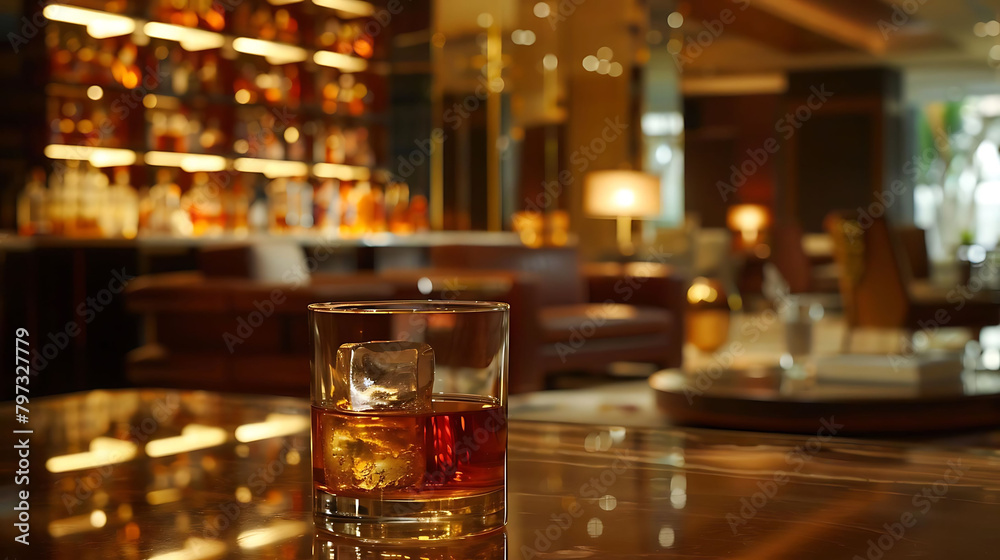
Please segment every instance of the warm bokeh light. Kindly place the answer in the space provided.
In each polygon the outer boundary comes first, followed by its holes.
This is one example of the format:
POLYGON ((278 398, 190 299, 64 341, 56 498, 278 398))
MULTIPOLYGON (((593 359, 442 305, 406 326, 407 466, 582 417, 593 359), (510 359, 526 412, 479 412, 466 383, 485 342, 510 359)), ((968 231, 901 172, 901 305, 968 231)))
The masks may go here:
POLYGON ((306 431, 309 427, 309 419, 299 415, 290 415, 275 413, 268 415, 264 422, 245 424, 237 427, 235 434, 236 440, 245 443, 271 438, 290 435, 306 431))
POLYGON ((178 42, 183 49, 192 52, 223 47, 226 39, 219 33, 187 27, 157 22, 149 22, 144 25, 143 30, 148 36, 178 42))
POLYGON ((135 458, 138 449, 136 445, 130 442, 106 437, 98 437, 91 442, 88 451, 51 457, 46 462, 46 470, 52 473, 58 473, 99 467, 129 461, 135 458))
POLYGON ((163 457, 212 447, 224 444, 228 437, 226 431, 217 427, 194 424, 189 424, 182 429, 181 435, 148 441, 145 447, 146 454, 151 457, 163 457))
POLYGON ((250 550, 259 548, 286 540, 305 534, 311 526, 304 521, 278 520, 265 527, 245 531, 239 534, 237 541, 240 548, 246 550, 250 550))
POLYGON ((113 37, 130 34, 136 29, 135 20, 128 17, 110 13, 59 4, 50 4, 43 9, 43 15, 50 20, 76 24, 85 26, 89 35, 97 39, 113 37))
POLYGON ((315 63, 320 65, 339 69, 345 72, 357 72, 365 70, 368 65, 367 61, 361 58, 346 55, 329 51, 318 51, 312 56, 315 63))

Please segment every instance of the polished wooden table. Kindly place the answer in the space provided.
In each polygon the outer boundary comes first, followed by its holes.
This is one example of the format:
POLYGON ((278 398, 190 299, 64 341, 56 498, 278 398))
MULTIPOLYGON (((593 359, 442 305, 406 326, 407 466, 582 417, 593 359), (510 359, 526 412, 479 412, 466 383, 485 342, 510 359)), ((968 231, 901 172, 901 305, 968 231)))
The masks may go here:
POLYGON ((98 559, 116 558, 169 560, 223 558, 500 558, 533 559, 679 557, 684 558, 995 558, 1000 544, 1000 452, 994 449, 830 438, 838 420, 817 417, 815 435, 783 435, 684 428, 545 423, 511 420, 509 435, 509 521, 506 531, 458 543, 403 548, 373 545, 333 538, 315 531, 311 518, 308 405, 302 400, 154 390, 97 391, 32 401, 28 424, 14 424, 14 404, 0 404, 0 416, 9 422, 3 441, 2 510, 3 550, 9 558, 98 559), (23 507, 18 492, 28 490, 28 547, 14 541, 23 507), (15 453, 27 443, 28 465, 17 466, 15 453), (30 481, 25 485, 15 472, 27 468, 30 481), (13 434, 10 429, 31 429, 32 435, 13 434))

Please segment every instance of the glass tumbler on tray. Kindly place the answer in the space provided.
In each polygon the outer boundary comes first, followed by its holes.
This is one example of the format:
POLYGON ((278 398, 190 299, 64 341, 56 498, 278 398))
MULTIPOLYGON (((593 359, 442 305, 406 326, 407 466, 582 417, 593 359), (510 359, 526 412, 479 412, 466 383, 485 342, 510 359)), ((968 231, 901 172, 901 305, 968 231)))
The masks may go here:
POLYGON ((370 540, 404 540, 453 539, 501 529, 506 519, 507 379, 508 307, 505 303, 436 301, 395 301, 391 302, 327 303, 309 305, 312 378, 312 447, 314 514, 318 527, 333 533, 370 540))

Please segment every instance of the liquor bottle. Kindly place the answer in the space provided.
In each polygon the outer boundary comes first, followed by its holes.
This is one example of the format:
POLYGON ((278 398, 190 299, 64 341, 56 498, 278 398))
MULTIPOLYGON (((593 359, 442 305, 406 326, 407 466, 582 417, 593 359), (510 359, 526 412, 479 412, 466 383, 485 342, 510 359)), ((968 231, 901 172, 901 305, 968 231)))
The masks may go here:
POLYGON ((182 96, 188 93, 191 89, 192 82, 197 81, 192 79, 195 69, 190 59, 192 55, 181 49, 177 49, 172 52, 171 56, 174 58, 173 71, 170 75, 170 90, 174 93, 182 96))
POLYGON ((152 213, 152 202, 150 196, 150 188, 146 186, 141 186, 138 190, 138 231, 141 233, 146 233, 151 231, 150 220, 152 213))
POLYGON ((428 202, 425 196, 421 195, 417 195, 412 198, 409 211, 410 215, 410 222, 414 231, 419 232, 429 230, 427 211, 428 211, 428 202))
POLYGON ((150 137, 148 145, 153 146, 154 150, 163 151, 173 151, 174 147, 167 133, 168 125, 168 117, 165 111, 155 110, 148 113, 148 118, 151 122, 151 126, 148 128, 150 137))
POLYGON ((219 153, 223 148, 225 138, 220 126, 218 117, 210 117, 207 122, 206 129, 199 135, 198 143, 201 147, 202 151, 206 153, 219 153))
POLYGON ((194 174, 192 187, 181 197, 181 208, 187 212, 192 225, 192 234, 196 236, 221 234, 223 227, 222 201, 219 191, 219 187, 210 183, 208 174, 204 172, 199 172, 194 174))
POLYGON ((45 184, 45 172, 40 168, 36 167, 31 172, 29 180, 17 200, 17 214, 18 232, 22 235, 30 235, 45 234, 49 232, 47 213, 47 198, 48 193, 45 184))
POLYGON ((296 230, 306 230, 311 229, 314 223, 313 214, 314 210, 313 203, 313 187, 302 177, 296 177, 291 179, 286 183, 287 203, 285 222, 289 229, 296 230))
POLYGON ((411 233, 413 229, 409 219, 408 211, 409 201, 409 195, 408 184, 401 182, 392 182, 386 188, 386 212, 389 231, 396 234, 402 234, 411 233))
POLYGON ((338 108, 338 100, 340 92, 340 88, 337 81, 338 76, 338 72, 334 69, 323 67, 315 74, 316 86, 316 95, 322 109, 325 113, 332 114, 336 113, 338 108))
POLYGON ((78 194, 78 204, 74 232, 74 236, 87 237, 101 237, 103 233, 100 226, 101 214, 107 203, 108 185, 108 177, 101 171, 93 167, 89 167, 82 177, 78 194))
POLYGON ((107 203, 103 211, 102 229, 107 237, 132 239, 136 237, 139 224, 139 200, 137 192, 130 184, 129 171, 127 167, 116 168, 114 175, 114 182, 108 189, 107 203))
POLYGON ((273 18, 276 29, 276 36, 278 41, 295 44, 300 43, 300 37, 298 21, 291 15, 287 9, 281 8, 274 12, 273 18))
POLYGON ((285 94, 286 102, 296 107, 301 102, 302 96, 302 81, 299 66, 295 64, 288 64, 283 66, 285 77, 283 81, 285 85, 285 94))
POLYGON ((335 163, 340 164, 345 163, 346 155, 345 135, 340 128, 336 126, 332 126, 328 130, 325 140, 325 148, 324 161, 331 163, 335 163))
POLYGON ((248 227, 249 196, 243 184, 242 176, 237 176, 231 189, 227 189, 223 194, 223 213, 226 231, 238 234, 247 234, 248 227))
POLYGON ((178 220, 174 216, 175 212, 180 210, 180 188, 172 180, 170 170, 160 168, 157 172, 157 182, 149 189, 149 209, 148 228, 151 233, 160 234, 170 234, 176 229, 183 229, 174 227, 174 222, 178 220))
POLYGON ((65 171, 62 177, 60 193, 60 206, 61 212, 62 233, 68 236, 72 236, 76 235, 76 229, 78 214, 79 195, 81 178, 80 164, 79 161, 71 160, 66 162, 66 166, 65 171))
POLYGON ((204 52, 201 65, 198 71, 199 88, 202 93, 213 94, 219 94, 223 93, 222 89, 223 83, 219 75, 219 56, 214 52, 204 52))
POLYGON ((272 41, 276 39, 277 31, 272 13, 266 6, 260 6, 252 15, 250 19, 250 30, 251 36, 255 36, 265 40, 272 41))
POLYGON ((371 191, 373 207, 372 220, 369 231, 374 232, 383 232, 387 230, 386 217, 385 201, 383 188, 379 185, 373 185, 371 191))
POLYGON ((183 113, 175 113, 169 117, 168 122, 169 124, 167 133, 170 138, 170 143, 173 146, 171 151, 185 153, 189 152, 188 139, 189 121, 183 113))
POLYGON ((268 230, 274 233, 280 233, 286 231, 288 225, 286 221, 286 217, 288 212, 288 204, 287 179, 283 178, 276 178, 267 184, 266 188, 268 225, 268 230))
POLYGON ((65 212, 64 179, 67 168, 65 162, 61 161, 55 161, 53 167, 53 171, 49 178, 49 189, 47 207, 46 213, 48 218, 50 231, 53 235, 64 235, 66 230, 65 225, 65 212))
POLYGON ((357 209, 356 234, 362 234, 374 231, 375 201, 370 182, 362 181, 357 184, 356 190, 358 198, 357 205, 357 209))
POLYGON ((301 133, 301 128, 292 122, 283 132, 284 139, 287 144, 286 152, 288 160, 297 161, 305 161, 308 159, 307 154, 306 140, 305 135, 301 133))
POLYGON ((360 195, 356 193, 353 182, 347 181, 341 181, 340 186, 340 201, 339 205, 340 215, 340 234, 347 236, 351 236, 355 235, 358 215, 358 199, 360 195))
POLYGON ((333 179, 327 179, 316 188, 314 197, 315 201, 315 216, 314 220, 317 230, 327 234, 335 233, 339 230, 340 222, 340 181, 333 179))

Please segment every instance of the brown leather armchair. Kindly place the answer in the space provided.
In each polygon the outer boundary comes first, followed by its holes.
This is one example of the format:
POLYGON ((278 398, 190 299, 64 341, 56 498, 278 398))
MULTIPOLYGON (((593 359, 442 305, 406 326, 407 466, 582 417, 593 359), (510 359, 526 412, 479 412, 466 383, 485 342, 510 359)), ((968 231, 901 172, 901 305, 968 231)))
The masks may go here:
POLYGON ((613 361, 649 362, 661 367, 680 367, 684 336, 683 319, 687 281, 667 266, 648 263, 582 265, 575 248, 567 247, 533 249, 514 246, 479 246, 453 245, 430 248, 430 260, 435 269, 509 271, 517 274, 522 283, 535 286, 534 301, 523 310, 528 316, 520 321, 536 344, 518 344, 512 320, 511 352, 525 355, 512 357, 512 363, 533 363, 538 377, 532 389, 541 388, 546 375, 565 371, 604 372, 613 361))

